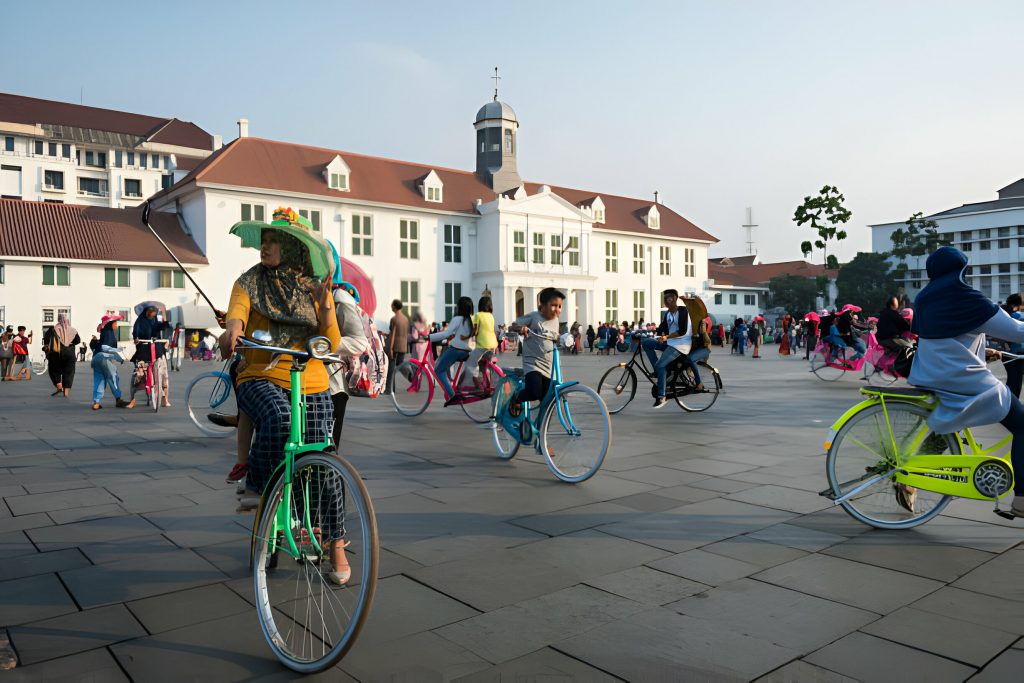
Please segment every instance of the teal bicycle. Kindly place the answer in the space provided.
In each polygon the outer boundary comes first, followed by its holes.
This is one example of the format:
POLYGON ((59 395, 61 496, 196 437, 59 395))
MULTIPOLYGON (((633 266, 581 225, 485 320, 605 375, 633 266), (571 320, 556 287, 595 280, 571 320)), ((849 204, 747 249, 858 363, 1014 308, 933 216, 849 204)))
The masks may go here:
POLYGON ((537 335, 553 345, 553 372, 548 390, 535 409, 524 402, 518 415, 509 415, 509 404, 524 385, 522 369, 513 370, 499 381, 492 400, 492 434, 499 457, 509 459, 515 456, 521 445, 533 446, 555 476, 564 482, 575 483, 587 480, 598 471, 610 447, 612 438, 611 420, 605 403, 594 390, 575 381, 563 382, 561 370, 558 339, 552 336, 537 335))
POLYGON ((313 673, 331 667, 351 648, 366 622, 377 585, 379 550, 377 525, 368 491, 356 469, 336 452, 330 440, 331 425, 324 425, 325 442, 306 443, 306 408, 301 379, 308 360, 315 359, 330 363, 342 360, 330 355, 331 343, 325 336, 308 339, 306 351, 268 346, 269 333, 255 332, 252 339, 239 338, 239 347, 256 349, 291 358, 290 379, 291 416, 290 431, 283 453, 284 457, 268 481, 258 507, 252 532, 251 559, 257 616, 268 645, 282 663, 299 673, 313 673), (349 566, 344 570, 332 566, 328 539, 340 537, 349 566))

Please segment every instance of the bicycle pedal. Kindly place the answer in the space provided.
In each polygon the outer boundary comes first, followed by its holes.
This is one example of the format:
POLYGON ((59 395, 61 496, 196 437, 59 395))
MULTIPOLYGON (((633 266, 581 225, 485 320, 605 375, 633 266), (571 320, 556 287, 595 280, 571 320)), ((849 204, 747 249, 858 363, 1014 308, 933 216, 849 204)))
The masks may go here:
POLYGON ((828 488, 821 491, 817 495, 828 498, 830 500, 835 500, 837 496, 832 488, 828 488))

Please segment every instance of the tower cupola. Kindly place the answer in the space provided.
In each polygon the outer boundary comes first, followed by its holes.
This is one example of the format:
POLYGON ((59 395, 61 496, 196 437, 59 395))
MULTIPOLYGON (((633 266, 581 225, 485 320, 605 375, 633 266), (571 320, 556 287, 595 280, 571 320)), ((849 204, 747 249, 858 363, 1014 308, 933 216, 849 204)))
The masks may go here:
POLYGON ((522 181, 518 173, 516 160, 518 119, 510 105, 497 100, 497 89, 494 100, 485 104, 477 113, 474 125, 476 132, 476 174, 493 189, 497 195, 522 185, 522 181))

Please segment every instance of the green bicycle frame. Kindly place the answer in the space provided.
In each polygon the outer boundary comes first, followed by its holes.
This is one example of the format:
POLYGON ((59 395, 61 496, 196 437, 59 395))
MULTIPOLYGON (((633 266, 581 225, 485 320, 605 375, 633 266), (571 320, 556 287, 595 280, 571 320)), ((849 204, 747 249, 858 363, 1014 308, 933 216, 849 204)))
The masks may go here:
MULTIPOLYGON (((878 390, 862 388, 860 392, 870 397, 851 407, 832 425, 824 444, 825 452, 829 451, 839 430, 859 412, 876 405, 881 405, 889 441, 883 453, 878 454, 890 465, 894 481, 909 486, 941 494, 971 499, 992 501, 997 499, 980 493, 973 484, 974 471, 982 464, 994 460, 1002 461, 1011 471, 1009 447, 1013 437, 1011 433, 991 447, 985 448, 977 441, 968 427, 957 432, 956 437, 966 448, 966 454, 918 454, 903 458, 893 433, 887 403, 911 403, 931 412, 938 406, 938 398, 931 394, 913 396, 887 393, 884 389, 878 390), (1004 455, 997 454, 1005 449, 1004 455)), ((903 449, 913 453, 920 447, 927 430, 921 430, 903 449)), ((855 442, 861 447, 872 451, 866 444, 855 442)))

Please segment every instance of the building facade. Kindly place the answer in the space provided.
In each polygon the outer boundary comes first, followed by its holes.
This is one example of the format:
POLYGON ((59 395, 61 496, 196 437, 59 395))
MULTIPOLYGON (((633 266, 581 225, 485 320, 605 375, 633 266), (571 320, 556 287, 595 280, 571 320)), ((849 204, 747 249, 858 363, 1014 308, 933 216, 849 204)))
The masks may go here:
MULTIPOLYGON (((970 266, 967 276, 969 284, 995 301, 1004 301, 1009 294, 1024 290, 1024 178, 998 190, 998 199, 967 204, 925 217, 937 223, 939 233, 968 256, 970 266)), ((898 283, 912 300, 928 281, 924 256, 907 256, 905 271, 894 270, 898 283)), ((891 235, 897 229, 906 225, 902 221, 869 226, 872 231, 872 249, 877 253, 889 253, 893 246, 891 235)), ((896 266, 896 259, 890 256, 890 261, 896 266)))

